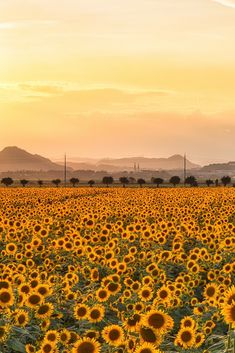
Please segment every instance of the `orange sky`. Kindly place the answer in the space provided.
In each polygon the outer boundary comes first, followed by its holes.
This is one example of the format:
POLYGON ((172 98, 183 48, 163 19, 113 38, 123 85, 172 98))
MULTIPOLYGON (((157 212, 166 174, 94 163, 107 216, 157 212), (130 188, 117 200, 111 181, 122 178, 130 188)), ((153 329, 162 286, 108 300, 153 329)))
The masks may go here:
POLYGON ((134 156, 165 156, 186 151, 191 159, 197 162, 224 161, 235 160, 234 148, 235 124, 235 0, 45 0, 0 0, 0 116, 1 130, 0 149, 8 145, 17 145, 34 153, 40 153, 53 158, 61 157, 65 150, 72 156, 105 157, 134 156))

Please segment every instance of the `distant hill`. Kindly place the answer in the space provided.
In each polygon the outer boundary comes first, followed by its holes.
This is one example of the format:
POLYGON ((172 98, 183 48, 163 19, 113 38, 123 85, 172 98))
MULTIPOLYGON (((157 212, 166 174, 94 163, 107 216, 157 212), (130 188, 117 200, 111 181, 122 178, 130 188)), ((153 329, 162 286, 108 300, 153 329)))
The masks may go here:
POLYGON ((203 167, 201 169, 202 172, 208 172, 225 171, 223 172, 230 171, 234 171, 235 173, 235 161, 230 161, 232 162, 224 163, 220 163, 210 164, 203 167))
MULTIPOLYGON (((136 168, 140 170, 182 170, 183 166, 184 160, 183 156, 177 154, 167 158, 156 158, 138 157, 122 158, 116 159, 106 158, 98 160, 86 159, 79 159, 67 162, 67 165, 75 170, 93 170, 97 171, 104 170, 108 172, 129 171, 134 171, 134 165, 136 165, 136 168)), ((187 160, 187 169, 199 169, 200 166, 191 162, 192 161, 187 160)), ((63 165, 64 161, 59 161, 58 164, 63 165)))
MULTIPOLYGON (((183 167, 184 157, 180 155, 176 154, 168 158, 157 158, 135 157, 130 158, 110 159, 103 159, 98 162, 97 165, 103 165, 107 166, 120 167, 123 169, 133 169, 134 165, 139 166, 140 170, 146 169, 151 170, 181 170, 183 167)), ((200 168, 200 166, 191 162, 187 159, 187 169, 196 169, 200 168)))
POLYGON ((0 153, 0 172, 29 170, 27 171, 42 171, 57 170, 61 170, 64 168, 48 159, 36 154, 31 154, 26 151, 15 146, 10 146, 12 147, 7 147, 3 149, 0 153))

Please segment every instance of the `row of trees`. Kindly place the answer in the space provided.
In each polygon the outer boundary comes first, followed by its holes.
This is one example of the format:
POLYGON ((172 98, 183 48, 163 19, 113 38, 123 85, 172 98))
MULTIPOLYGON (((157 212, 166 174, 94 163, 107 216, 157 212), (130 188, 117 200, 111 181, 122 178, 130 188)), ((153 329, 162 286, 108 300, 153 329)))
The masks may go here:
MULTIPOLYGON (((125 187, 126 185, 131 184, 137 183, 141 187, 146 184, 146 180, 142 178, 136 179, 132 177, 129 178, 125 177, 120 177, 119 180, 121 184, 125 187)), ((185 179, 184 184, 192 186, 198 186, 197 180, 194 176, 190 176, 185 179)), ((181 180, 179 176, 172 176, 168 182, 174 186, 181 184, 181 180)), ((157 178, 153 177, 150 182, 158 187, 165 182, 163 178, 157 177, 157 178)), ((113 184, 114 180, 112 176, 105 176, 101 182, 108 187, 109 185, 113 184)), ((10 186, 14 183, 13 179, 9 177, 5 177, 0 182, 6 186, 10 186)), ((226 186, 231 183, 231 177, 225 176, 220 179, 222 184, 226 186)), ((217 179, 214 181, 210 179, 206 179, 206 184, 208 187, 212 185, 219 186, 219 180, 217 179)), ((71 178, 69 181, 74 188, 81 181, 77 178, 71 178)), ((61 179, 55 179, 50 182, 57 187, 62 183, 61 179)), ((23 179, 19 182, 24 188, 29 182, 29 180, 23 179)), ((89 180, 88 183, 91 187, 95 184, 95 180, 89 180)), ((36 181, 40 187, 45 183, 41 180, 36 181)))

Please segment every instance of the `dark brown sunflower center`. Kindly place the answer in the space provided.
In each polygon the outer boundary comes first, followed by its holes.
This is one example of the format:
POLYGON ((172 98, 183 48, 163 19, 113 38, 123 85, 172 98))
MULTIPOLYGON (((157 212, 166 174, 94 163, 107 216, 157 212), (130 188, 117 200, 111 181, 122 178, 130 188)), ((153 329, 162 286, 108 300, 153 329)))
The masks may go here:
POLYGON ((87 312, 86 308, 82 307, 81 307, 77 309, 77 315, 81 317, 85 316, 87 312))
POLYGON ((146 328, 142 327, 140 331, 141 336, 145 342, 149 342, 152 343, 156 342, 156 336, 153 331, 152 329, 148 328, 146 328))
POLYGON ((212 297, 215 293, 215 288, 213 287, 209 287, 206 292, 209 297, 212 297))
POLYGON ((93 353, 95 351, 95 347, 93 343, 92 345, 92 342, 82 342, 77 348, 77 353, 93 353))
POLYGON ((36 295, 38 294, 34 294, 29 297, 29 301, 32 305, 36 305, 40 303, 40 296, 36 295))
POLYGON ((98 319, 99 318, 101 314, 99 310, 97 309, 93 309, 90 314, 91 318, 94 319, 98 319))
POLYGON ((47 306, 46 304, 39 307, 41 308, 38 309, 38 313, 39 315, 43 315, 47 313, 49 310, 48 304, 47 306))
POLYGON ((0 301, 3 303, 8 303, 11 299, 11 297, 10 293, 3 291, 0 295, 0 301))
POLYGON ((151 315, 150 316, 148 320, 149 324, 149 325, 157 329, 158 329, 164 326, 165 321, 163 315, 158 313, 156 313, 151 315))
POLYGON ((120 335, 120 332, 116 329, 112 329, 109 334, 109 336, 110 340, 114 341, 118 339, 119 339, 120 335))
POLYGON ((187 331, 184 331, 181 336, 182 341, 188 343, 186 342, 190 342, 192 338, 192 336, 191 332, 187 331))

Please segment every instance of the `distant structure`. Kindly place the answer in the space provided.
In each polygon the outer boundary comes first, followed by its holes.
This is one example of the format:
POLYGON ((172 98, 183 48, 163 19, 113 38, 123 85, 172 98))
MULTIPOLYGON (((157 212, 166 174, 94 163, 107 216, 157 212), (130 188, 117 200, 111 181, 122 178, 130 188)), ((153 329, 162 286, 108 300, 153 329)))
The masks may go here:
POLYGON ((184 165, 183 170, 184 168, 183 172, 184 176, 184 183, 185 185, 185 181, 187 176, 187 165, 186 152, 184 155, 184 165))
POLYGON ((138 162, 138 173, 140 170, 140 166, 138 162))
POLYGON ((64 161, 64 185, 66 188, 67 182, 67 157, 65 152, 64 161))
POLYGON ((136 173, 136 163, 134 163, 134 170, 136 173))

